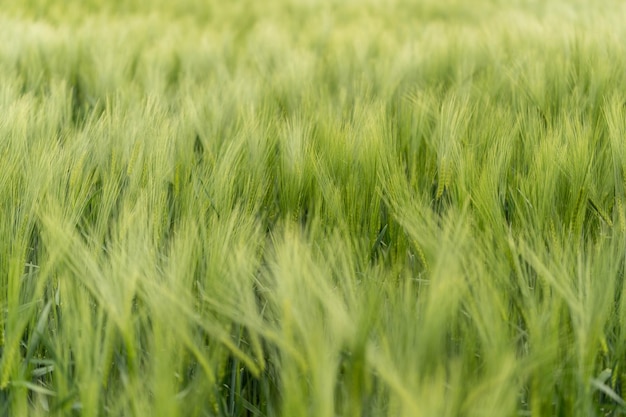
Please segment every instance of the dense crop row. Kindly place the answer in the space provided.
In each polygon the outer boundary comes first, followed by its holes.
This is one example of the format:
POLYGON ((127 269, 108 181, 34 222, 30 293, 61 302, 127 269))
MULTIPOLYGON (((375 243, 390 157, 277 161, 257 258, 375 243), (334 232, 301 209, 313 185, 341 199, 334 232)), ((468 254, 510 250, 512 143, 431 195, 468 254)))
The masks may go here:
POLYGON ((470 2, 305 2, 95 1, 8 1, 0 15, 0 415, 275 416, 616 416, 625 413, 626 298, 622 297, 626 243, 626 37, 626 9, 617 2, 470 2))

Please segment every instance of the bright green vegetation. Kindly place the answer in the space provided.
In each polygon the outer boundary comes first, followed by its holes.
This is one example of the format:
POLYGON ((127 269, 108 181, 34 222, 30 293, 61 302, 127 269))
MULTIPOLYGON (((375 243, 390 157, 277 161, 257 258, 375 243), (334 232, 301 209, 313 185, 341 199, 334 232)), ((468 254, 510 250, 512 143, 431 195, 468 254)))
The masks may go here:
POLYGON ((309 1, 68 1, 8 0, 0 13, 0 416, 362 416, 609 416, 626 414, 626 291, 624 287, 626 242, 626 8, 620 2, 309 1))

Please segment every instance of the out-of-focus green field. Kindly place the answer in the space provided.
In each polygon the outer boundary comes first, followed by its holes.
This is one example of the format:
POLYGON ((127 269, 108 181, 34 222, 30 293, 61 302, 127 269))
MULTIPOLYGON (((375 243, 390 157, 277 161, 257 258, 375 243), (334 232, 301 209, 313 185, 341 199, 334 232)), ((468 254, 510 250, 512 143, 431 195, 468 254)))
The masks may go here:
POLYGON ((0 8, 0 416, 177 416, 390 417, 617 416, 626 414, 626 298, 624 292, 626 237, 626 5, 617 1, 383 1, 206 1, 4 0, 0 8))

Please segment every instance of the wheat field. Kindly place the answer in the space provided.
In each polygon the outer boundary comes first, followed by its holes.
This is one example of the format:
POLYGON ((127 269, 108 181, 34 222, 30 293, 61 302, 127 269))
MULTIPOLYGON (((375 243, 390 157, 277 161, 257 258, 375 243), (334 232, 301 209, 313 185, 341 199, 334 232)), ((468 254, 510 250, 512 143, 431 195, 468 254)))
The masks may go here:
POLYGON ((269 0, 264 2, 201 0, 3 0, 0 9, 0 416, 179 416, 388 417, 617 416, 626 414, 626 298, 624 294, 626 225, 626 5, 620 1, 376 0, 269 0))

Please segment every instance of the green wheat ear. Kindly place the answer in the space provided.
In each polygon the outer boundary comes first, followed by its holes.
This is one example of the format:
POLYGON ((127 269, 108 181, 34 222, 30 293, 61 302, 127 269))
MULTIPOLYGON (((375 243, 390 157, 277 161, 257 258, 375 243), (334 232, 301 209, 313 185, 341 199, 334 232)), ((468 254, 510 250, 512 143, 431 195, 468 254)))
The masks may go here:
POLYGON ((618 221, 620 225, 620 229, 622 233, 626 233, 626 215, 624 211, 624 205, 622 199, 619 197, 616 198, 617 213, 618 217, 618 221))
POLYGON ((0 361, 1 366, 0 381, 0 389, 6 389, 9 383, 10 375, 17 363, 18 347, 17 343, 11 343, 4 349, 2 361, 0 361))
POLYGON ((438 200, 442 197, 445 190, 449 188, 450 183, 451 179, 451 171, 448 165, 447 158, 443 157, 440 163, 438 177, 438 181, 435 199, 438 200))
POLYGON ((420 245, 413 239, 412 238, 412 243, 424 268, 425 272, 429 270, 429 266, 424 253, 420 245))

